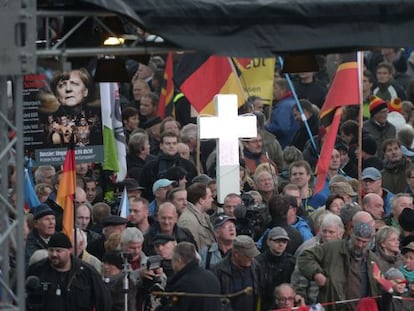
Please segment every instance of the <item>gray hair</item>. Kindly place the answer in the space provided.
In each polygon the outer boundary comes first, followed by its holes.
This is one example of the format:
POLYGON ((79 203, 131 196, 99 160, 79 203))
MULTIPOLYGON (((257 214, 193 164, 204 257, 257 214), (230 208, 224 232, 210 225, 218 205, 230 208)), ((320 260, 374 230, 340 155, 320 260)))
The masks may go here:
POLYGON ((337 227, 341 238, 344 233, 344 225, 340 217, 332 213, 329 213, 324 216, 322 222, 321 220, 320 230, 321 230, 326 227, 329 226, 333 225, 337 227))
POLYGON ((376 244, 377 247, 381 247, 381 244, 384 243, 387 238, 393 233, 397 234, 398 237, 400 234, 399 230, 396 228, 389 226, 382 226, 377 232, 375 236, 375 240, 376 244))
POLYGON ((135 243, 140 242, 141 244, 144 240, 143 234, 142 233, 138 228, 134 227, 128 227, 122 232, 120 241, 122 245, 125 245, 129 243, 135 243))

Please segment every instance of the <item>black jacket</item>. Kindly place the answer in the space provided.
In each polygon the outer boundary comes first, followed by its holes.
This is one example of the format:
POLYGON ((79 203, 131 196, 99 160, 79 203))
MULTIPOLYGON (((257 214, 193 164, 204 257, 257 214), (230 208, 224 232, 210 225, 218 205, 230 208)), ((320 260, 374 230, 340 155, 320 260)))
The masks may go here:
MULTIPOLYGON (((233 273, 232 268, 233 264, 231 262, 231 252, 229 252, 223 260, 214 266, 213 265, 212 271, 217 277, 219 280, 222 294, 231 294, 237 291, 235 283, 238 280, 235 280, 235 276, 233 273)), ((250 306, 246 306, 242 309, 239 308, 237 309, 233 307, 241 304, 236 301, 239 299, 243 299, 242 295, 232 298, 228 304, 224 306, 223 310, 228 311, 253 311, 257 309, 258 300, 259 294, 259 287, 260 281, 258 273, 258 269, 254 261, 249 269, 252 276, 253 282, 253 292, 254 306, 253 310, 250 306)))
POLYGON ((274 256, 268 249, 266 252, 259 255, 255 258, 257 264, 258 274, 261 281, 260 285, 261 305, 261 310, 271 310, 274 303, 273 292, 275 287, 283 283, 290 283, 291 275, 293 272, 295 265, 295 258, 289 253, 285 252, 280 256, 274 256))
MULTIPOLYGON (((147 256, 156 255, 153 243, 155 237, 160 231, 159 222, 154 222, 151 226, 149 230, 144 236, 143 251, 147 256)), ((178 244, 179 243, 185 241, 193 244, 197 249, 197 245, 192 234, 188 229, 175 225, 173 230, 173 234, 178 244)))
POLYGON ((52 268, 48 258, 29 266, 27 273, 27 277, 32 276, 38 276, 42 285, 39 290, 42 295, 42 311, 71 311, 75 310, 80 311, 110 311, 112 306, 112 301, 110 292, 97 271, 91 266, 77 258, 71 255, 72 266, 69 272, 59 272, 52 268))
MULTIPOLYGON (((193 261, 187 264, 182 270, 177 273, 170 279, 168 281, 166 288, 166 292, 182 292, 189 293, 212 294, 220 294, 220 286, 219 282, 212 272, 199 267, 198 262, 193 261)), ((184 297, 175 297, 179 300, 175 302, 164 300, 163 305, 159 310, 166 311, 204 311, 221 310, 220 298, 188 297, 182 296, 184 297)))

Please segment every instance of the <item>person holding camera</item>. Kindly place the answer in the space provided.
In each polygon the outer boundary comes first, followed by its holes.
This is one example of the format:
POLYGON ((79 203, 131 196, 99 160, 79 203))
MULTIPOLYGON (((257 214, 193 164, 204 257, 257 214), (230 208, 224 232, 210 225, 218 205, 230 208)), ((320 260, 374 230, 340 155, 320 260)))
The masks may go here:
POLYGON ((120 241, 121 249, 126 256, 128 256, 128 263, 130 264, 132 271, 138 271, 139 275, 142 280, 142 289, 137 292, 137 310, 150 310, 151 301, 149 295, 155 284, 163 288, 166 286, 166 277, 160 264, 162 259, 154 260, 153 256, 147 257, 145 253, 142 250, 144 239, 142 232, 135 227, 128 227, 122 232, 120 241))

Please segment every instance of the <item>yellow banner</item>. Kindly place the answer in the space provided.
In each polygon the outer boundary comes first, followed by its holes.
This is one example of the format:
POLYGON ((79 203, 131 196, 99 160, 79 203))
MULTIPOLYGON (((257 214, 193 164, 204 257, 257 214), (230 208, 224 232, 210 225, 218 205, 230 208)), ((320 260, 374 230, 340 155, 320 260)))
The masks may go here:
POLYGON ((241 83, 243 88, 248 96, 259 96, 264 99, 265 104, 271 104, 273 97, 273 87, 275 64, 275 58, 253 58, 247 66, 245 70, 242 70, 240 78, 241 83))

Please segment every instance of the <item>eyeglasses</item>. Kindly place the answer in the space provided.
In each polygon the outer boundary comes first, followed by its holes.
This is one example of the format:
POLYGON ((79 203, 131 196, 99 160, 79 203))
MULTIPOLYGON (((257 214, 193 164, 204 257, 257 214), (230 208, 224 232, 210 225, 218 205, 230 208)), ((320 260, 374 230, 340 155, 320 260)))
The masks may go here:
POLYGON ((293 302, 295 299, 295 297, 291 296, 287 297, 276 297, 276 301, 283 302, 293 302))

